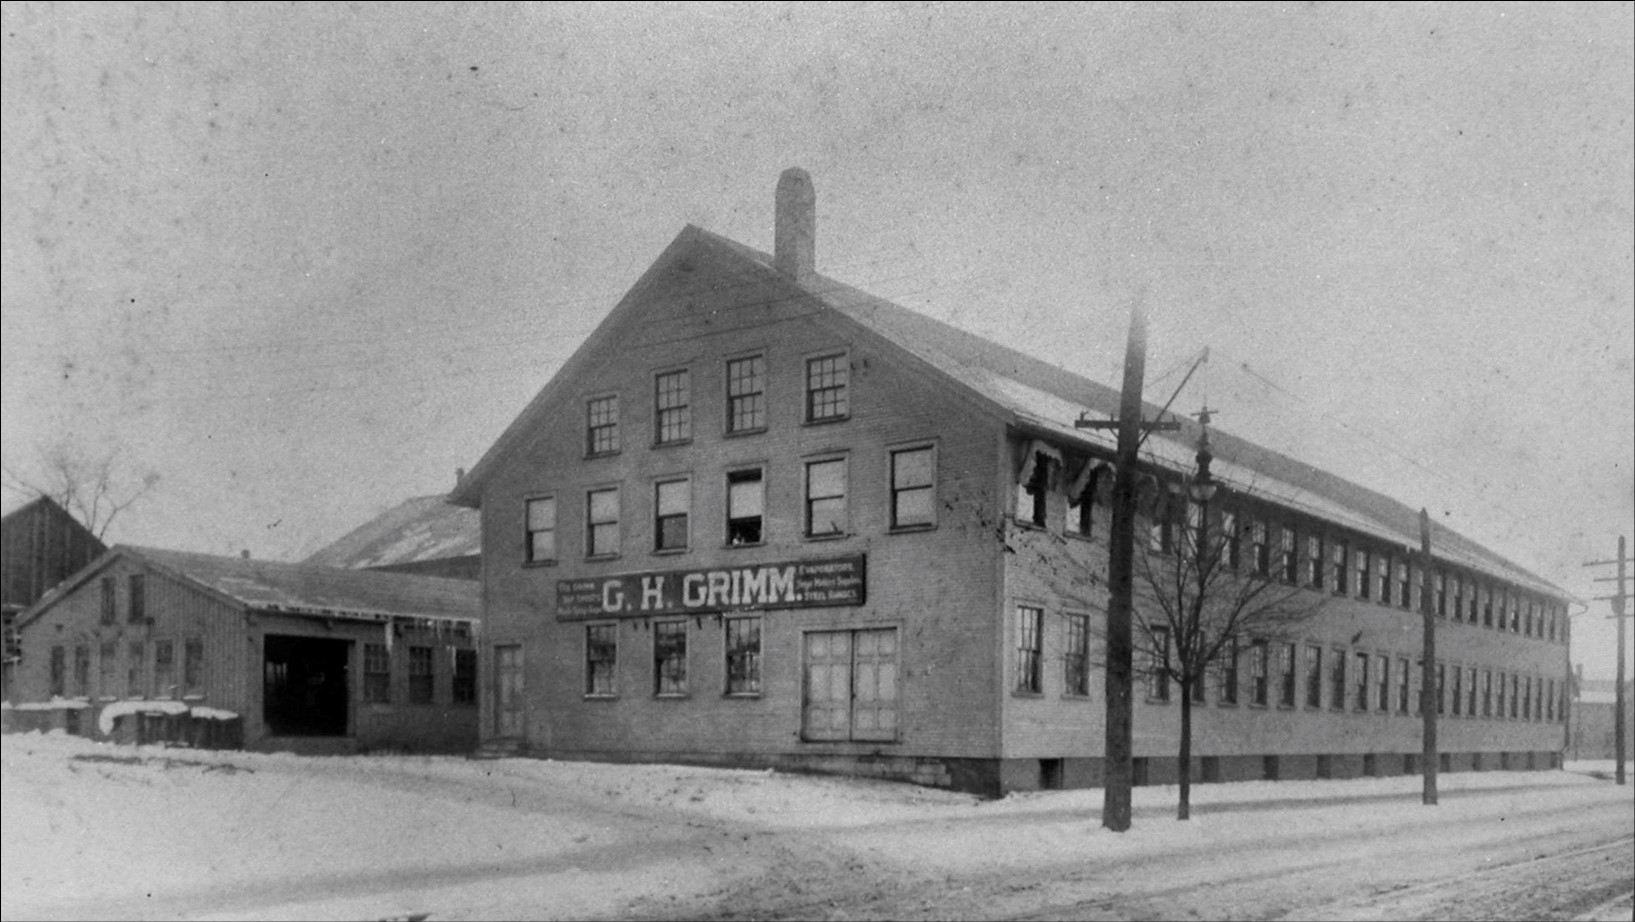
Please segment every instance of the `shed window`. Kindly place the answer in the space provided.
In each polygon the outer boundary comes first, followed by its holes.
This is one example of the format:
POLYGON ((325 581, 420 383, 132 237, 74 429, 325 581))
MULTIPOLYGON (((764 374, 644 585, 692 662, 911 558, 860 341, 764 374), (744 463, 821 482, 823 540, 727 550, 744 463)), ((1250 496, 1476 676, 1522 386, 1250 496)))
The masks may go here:
POLYGON ((168 698, 175 697, 178 690, 176 684, 176 670, 174 640, 163 639, 154 642, 154 696, 158 698, 168 698))
POLYGON ((435 699, 435 649, 429 646, 410 646, 409 651, 409 673, 408 700, 410 704, 433 704, 435 699))
POLYGON ((453 670, 451 688, 451 699, 454 704, 476 704, 478 699, 477 676, 477 652, 472 649, 454 649, 453 654, 453 670))
POLYGON ((65 697, 67 693, 66 683, 67 677, 66 648, 59 644, 50 648, 49 679, 49 694, 53 697, 65 697))
POLYGON ((127 672, 126 695, 133 698, 143 697, 146 689, 146 644, 142 641, 130 641, 127 648, 127 672))
POLYGON ((74 647, 73 694, 77 696, 86 697, 90 696, 91 651, 89 645, 81 644, 74 647))
POLYGON ((391 667, 390 652, 383 644, 367 643, 364 646, 364 680, 363 695, 365 703, 389 703, 391 699, 391 667))
POLYGON ((183 695, 195 696, 203 693, 204 644, 202 638, 190 638, 185 641, 184 648, 183 675, 183 695))

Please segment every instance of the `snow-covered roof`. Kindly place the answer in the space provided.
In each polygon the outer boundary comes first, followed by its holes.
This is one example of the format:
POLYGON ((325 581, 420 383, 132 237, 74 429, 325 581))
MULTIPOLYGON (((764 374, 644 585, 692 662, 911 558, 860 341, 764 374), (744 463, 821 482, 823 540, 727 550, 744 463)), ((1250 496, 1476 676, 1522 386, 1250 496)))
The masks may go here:
POLYGON ((352 569, 378 567, 473 556, 481 554, 480 514, 475 510, 449 503, 443 494, 410 499, 367 522, 307 558, 307 564, 352 569))
POLYGON ((405 619, 468 624, 480 618, 479 586, 473 581, 371 570, 352 570, 312 565, 120 545, 58 587, 23 615, 25 625, 120 557, 133 559, 253 611, 308 615, 349 620, 382 621, 405 619))

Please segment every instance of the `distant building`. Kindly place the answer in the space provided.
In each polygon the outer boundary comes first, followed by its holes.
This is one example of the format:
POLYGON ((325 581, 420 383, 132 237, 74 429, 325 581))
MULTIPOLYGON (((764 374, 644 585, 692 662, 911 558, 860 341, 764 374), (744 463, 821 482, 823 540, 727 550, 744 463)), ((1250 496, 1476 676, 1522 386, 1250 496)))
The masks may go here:
MULTIPOLYGON (((1616 758, 1616 726, 1615 722, 1616 682, 1612 680, 1577 679, 1570 712, 1571 716, 1566 758, 1573 760, 1602 760, 1616 758)), ((1631 748, 1635 748, 1635 681, 1625 686, 1625 759, 1632 757, 1631 748)))
POLYGON ((475 510, 451 504, 443 494, 413 498, 369 521, 307 558, 305 562, 314 565, 352 569, 372 569, 474 580, 480 578, 481 558, 480 516, 475 510))
POLYGON ((5 701, 12 698, 12 672, 19 653, 15 625, 17 616, 40 599, 49 590, 105 552, 107 548, 87 527, 49 497, 39 497, 23 504, 0 519, 0 602, 3 606, 3 621, 0 625, 4 640, 3 693, 5 701))
POLYGON ((59 725, 90 736, 107 735, 118 726, 113 715, 188 715, 241 721, 243 746, 324 753, 376 750, 468 751, 476 741, 478 586, 470 581, 399 573, 348 570, 118 545, 25 612, 19 621, 22 652, 12 724, 27 725, 24 716, 60 713, 59 725))
MULTIPOLYGON (((450 497, 483 514, 484 749, 575 759, 677 761, 860 773, 987 793, 1101 784, 1105 712, 1099 634, 1105 619, 1110 433, 1077 428, 1074 420, 1117 412, 1117 391, 865 293, 815 272, 816 200, 806 174, 793 169, 779 181, 772 255, 688 225, 499 438, 450 497)), ((1328 606, 1291 642, 1245 642, 1235 664, 1197 692, 1193 777, 1206 781, 1398 774, 1417 769, 1421 698, 1441 710, 1442 762, 1451 770, 1556 766, 1564 744, 1568 638, 1564 591, 1467 539, 1433 525, 1436 567, 1427 574, 1417 561, 1418 509, 1225 433, 1215 433, 1215 526, 1239 538, 1232 565, 1282 581, 1328 606), (1440 616, 1438 688, 1419 689, 1420 601, 1430 598, 1440 616)), ((1146 476, 1161 488, 1144 507, 1140 534, 1163 554, 1185 501, 1175 492, 1193 469, 1198 426, 1184 420, 1180 432, 1154 434, 1143 451, 1146 476)), ((1167 783, 1177 776, 1178 690, 1147 669, 1136 686, 1134 751, 1137 783, 1167 783)), ((1123 343, 1125 325, 1082 332, 1123 343)))

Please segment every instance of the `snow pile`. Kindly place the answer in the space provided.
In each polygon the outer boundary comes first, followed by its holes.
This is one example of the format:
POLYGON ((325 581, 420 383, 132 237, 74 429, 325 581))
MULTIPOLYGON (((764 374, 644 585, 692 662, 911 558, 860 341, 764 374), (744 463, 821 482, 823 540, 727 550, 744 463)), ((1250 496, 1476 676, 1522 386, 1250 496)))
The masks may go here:
POLYGON ((71 698, 53 697, 49 701, 41 702, 27 702, 14 705, 10 702, 0 703, 0 709, 23 711, 78 710, 90 706, 87 698, 71 698))
POLYGON ((204 719, 222 721, 237 719, 240 715, 230 710, 199 706, 192 706, 189 712, 192 717, 199 719, 204 719))
POLYGON ((104 736, 112 734, 117 718, 124 716, 138 714, 182 714, 188 712, 189 706, 179 701, 122 700, 110 703, 103 707, 98 718, 98 730, 104 736))

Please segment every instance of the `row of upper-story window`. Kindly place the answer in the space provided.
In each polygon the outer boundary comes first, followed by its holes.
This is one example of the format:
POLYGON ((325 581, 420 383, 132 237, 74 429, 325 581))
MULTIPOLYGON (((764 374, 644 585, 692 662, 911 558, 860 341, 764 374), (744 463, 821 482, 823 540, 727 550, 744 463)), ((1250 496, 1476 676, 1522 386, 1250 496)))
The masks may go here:
MULTIPOLYGON (((801 536, 812 541, 844 536, 851 532, 851 466, 849 453, 828 453, 799 460, 801 536)), ((894 532, 922 530, 936 526, 936 445, 919 442, 886 450, 887 468, 883 474, 889 485, 889 529, 894 532)), ((678 553, 715 537, 708 531, 700 533, 694 513, 696 479, 691 473, 655 477, 642 498, 652 553, 678 553)), ((708 529, 719 528, 720 543, 728 547, 753 546, 767 542, 767 482, 773 466, 762 463, 728 468, 720 474, 724 504, 708 529)), ((589 559, 618 557, 626 542, 624 485, 611 484, 591 487, 570 495, 580 521, 571 526, 580 536, 582 556, 589 559)), ((563 503, 569 494, 547 493, 525 498, 525 563, 548 563, 562 556, 563 503)))
MULTIPOLYGON (((1418 612, 1428 602, 1439 616, 1466 624, 1566 644, 1570 628, 1564 605, 1559 602, 1485 575, 1443 564, 1434 567, 1428 587, 1415 553, 1317 519, 1257 501, 1235 501, 1224 494, 1211 503, 1204 530, 1206 509, 1173 490, 1162 490, 1145 504, 1148 553, 1165 554, 1204 547, 1227 568, 1297 586, 1418 612)), ((1064 532, 1089 539, 1097 520, 1106 517, 1112 469, 1089 458, 1086 471, 1057 491, 1052 489, 1052 471, 1053 459, 1040 453, 1018 481, 1015 520, 1028 527, 1045 527, 1052 521, 1051 500, 1065 503, 1064 532)))
MULTIPOLYGON (((1212 697, 1217 706, 1281 707, 1417 715, 1424 704, 1420 661, 1412 665, 1409 657, 1321 643, 1252 639, 1242 648, 1232 639, 1213 662, 1208 679, 1192 683, 1192 702, 1206 705, 1212 697)), ((1438 713, 1473 718, 1552 721, 1565 720, 1565 683, 1540 675, 1436 661, 1438 713)), ((1013 660, 1014 692, 1026 696, 1043 694, 1047 661, 1045 608, 1033 604, 1016 607, 1016 647, 1013 660)), ((1090 615, 1069 612, 1060 614, 1062 693, 1069 698, 1090 698, 1090 615)), ((1142 631, 1147 701, 1161 704, 1171 700, 1175 673, 1168 627, 1154 625, 1142 631)))
MULTIPOLYGON (((739 435, 766 431, 770 424, 768 398, 769 379, 766 354, 759 353, 727 359, 720 384, 723 400, 722 434, 739 435)), ((808 424, 847 420, 850 410, 850 365, 847 351, 830 351, 804 359, 802 422, 808 424)), ((652 379, 652 421, 651 444, 658 446, 685 444, 692 440, 695 431, 693 374, 691 368, 670 368, 655 373, 652 379)), ((619 453, 623 442, 619 393, 602 393, 588 397, 585 403, 585 455, 593 457, 619 453)))

